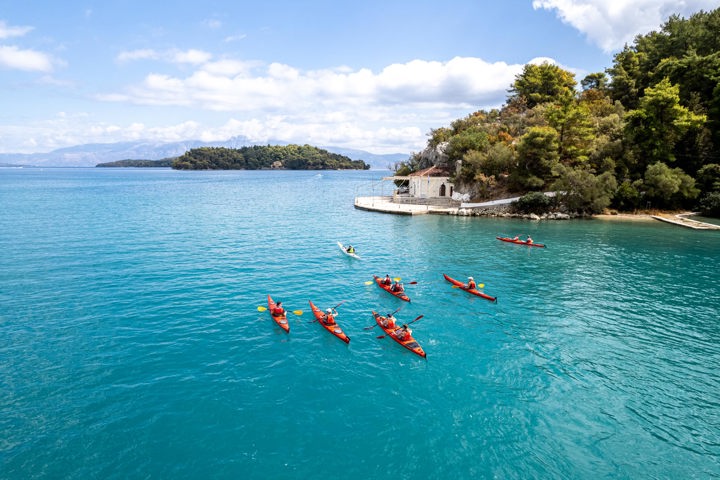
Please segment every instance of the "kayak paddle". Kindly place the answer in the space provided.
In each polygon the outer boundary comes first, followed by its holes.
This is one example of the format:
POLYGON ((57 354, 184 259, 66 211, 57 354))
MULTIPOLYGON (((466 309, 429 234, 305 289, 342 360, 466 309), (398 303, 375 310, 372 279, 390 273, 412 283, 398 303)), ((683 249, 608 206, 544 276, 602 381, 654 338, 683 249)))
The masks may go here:
MULTIPOLYGON (((485 284, 482 283, 477 285, 477 288, 480 289, 484 288, 485 284)), ((458 285, 452 285, 452 288, 462 288, 458 285)))
MULTIPOLYGON (((292 313, 299 316, 303 314, 303 311, 301 310, 293 310, 292 313)), ((263 312, 267 310, 267 307, 262 306, 258 306, 257 309, 258 311, 263 312)))

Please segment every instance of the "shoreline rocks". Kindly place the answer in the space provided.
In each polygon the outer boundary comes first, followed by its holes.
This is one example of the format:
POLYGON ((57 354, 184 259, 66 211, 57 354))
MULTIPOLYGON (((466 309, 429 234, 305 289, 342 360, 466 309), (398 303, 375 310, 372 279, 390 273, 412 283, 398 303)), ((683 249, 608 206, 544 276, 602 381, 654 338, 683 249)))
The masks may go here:
POLYGON ((449 215, 466 216, 481 216, 505 218, 519 218, 537 221, 544 220, 567 220, 575 218, 583 218, 583 216, 578 214, 569 214, 561 212, 551 212, 540 215, 534 214, 524 214, 512 213, 508 206, 495 206, 497 207, 475 208, 471 209, 465 208, 457 208, 443 212, 449 215))

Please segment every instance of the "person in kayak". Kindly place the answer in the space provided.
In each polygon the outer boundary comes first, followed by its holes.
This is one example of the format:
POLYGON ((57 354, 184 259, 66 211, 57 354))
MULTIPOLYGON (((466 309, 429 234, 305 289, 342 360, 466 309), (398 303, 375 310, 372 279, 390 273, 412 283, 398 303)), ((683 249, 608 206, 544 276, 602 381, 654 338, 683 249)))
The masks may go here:
POLYGON ((388 313, 387 316, 382 319, 381 318, 381 323, 384 328, 386 328, 395 329, 396 327, 395 319, 393 315, 393 313, 388 313))
POLYGON ((337 315, 337 311, 332 309, 333 308, 328 308, 325 313, 322 319, 323 323, 327 325, 332 325, 336 324, 335 319, 334 317, 337 315))
POLYGON ((347 253, 355 254, 355 250, 353 246, 351 245, 349 245, 346 250, 347 253))
POLYGON ((282 302, 277 302, 277 303, 271 312, 273 316, 281 316, 285 314, 285 310, 282 306, 282 302))
POLYGON ((404 340, 410 337, 412 333, 412 331, 407 324, 403 324, 402 326, 395 331, 396 336, 401 340, 404 340))
POLYGON ((468 279, 467 288, 470 289, 476 289, 477 287, 476 283, 471 275, 468 279))
POLYGON ((392 285, 391 290, 393 292, 403 292, 404 290, 404 288, 402 284, 397 281, 394 281, 396 282, 392 285))
POLYGON ((526 243, 531 244, 533 243, 533 239, 528 235, 526 241, 526 243))
POLYGON ((385 285, 391 285, 392 283, 392 279, 388 276, 390 275, 386 274, 386 277, 380 282, 385 285))
POLYGON ((518 241, 520 240, 518 235, 516 235, 513 239, 514 241, 518 241))

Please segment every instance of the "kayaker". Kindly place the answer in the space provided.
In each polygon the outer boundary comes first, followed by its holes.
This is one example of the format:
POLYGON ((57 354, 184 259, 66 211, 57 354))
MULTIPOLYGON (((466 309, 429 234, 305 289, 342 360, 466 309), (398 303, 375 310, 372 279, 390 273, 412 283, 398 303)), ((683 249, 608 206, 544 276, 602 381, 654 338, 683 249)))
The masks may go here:
POLYGON ((519 236, 517 235, 512 239, 515 241, 519 241, 519 236))
POLYGON ((533 240, 528 234, 527 238, 526 243, 531 244, 533 243, 533 240))
POLYGON ((281 316, 285 314, 285 310, 282 306, 282 302, 277 302, 276 306, 274 307, 272 311, 272 315, 277 316, 281 316))
POLYGON ((403 292, 404 290, 404 288, 402 284, 397 281, 395 281, 391 288, 391 291, 396 292, 403 292))
POLYGON ((331 308, 327 308, 322 320, 326 325, 332 325, 336 324, 334 317, 335 316, 337 315, 337 311, 335 311, 331 308))
POLYGON ((405 339, 410 337, 412 333, 412 331, 408 326, 407 324, 403 324, 400 328, 395 331, 397 337, 401 340, 405 340, 405 339))
POLYGON ((471 275, 468 279, 467 288, 470 289, 476 289, 477 287, 476 283, 471 275))
POLYGON ((386 273, 386 277, 380 282, 385 285, 391 285, 392 283, 392 279, 386 273))
POLYGON ((384 320, 381 320, 383 327, 388 328, 395 329, 396 327, 395 319, 393 315, 393 313, 388 313, 386 317, 384 317, 384 320))
POLYGON ((355 250, 353 246, 351 245, 350 244, 346 250, 348 254, 349 253, 354 254, 355 252, 355 250))

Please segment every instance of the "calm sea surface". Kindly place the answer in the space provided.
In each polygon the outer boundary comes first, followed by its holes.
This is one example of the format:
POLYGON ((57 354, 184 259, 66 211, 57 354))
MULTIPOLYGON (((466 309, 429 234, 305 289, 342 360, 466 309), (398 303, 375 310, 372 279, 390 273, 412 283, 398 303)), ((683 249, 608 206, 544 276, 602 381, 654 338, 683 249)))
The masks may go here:
POLYGON ((658 222, 587 221, 541 222, 443 216, 397 216, 354 210, 353 196, 371 193, 368 186, 384 172, 183 172, 166 169, 0 169, 0 478, 227 478, 250 479, 341 478, 355 479, 540 478, 708 478, 720 476, 720 234, 709 231, 693 231, 658 222), (401 306, 400 321, 425 315, 412 329, 429 358, 420 359, 374 329, 370 310, 389 311, 401 306), (352 339, 347 346, 312 321, 308 300, 324 307, 342 303, 338 320, 352 339), (406 305, 368 282, 373 274, 401 276, 413 301, 406 305), (268 293, 302 315, 291 315, 289 335, 278 328, 263 307, 268 293), (441 274, 463 279, 472 274, 499 303, 495 304, 450 287, 441 274), (495 235, 529 234, 549 248, 531 248, 497 242, 495 235), (362 260, 350 259, 338 250, 337 241, 354 244, 362 260))

